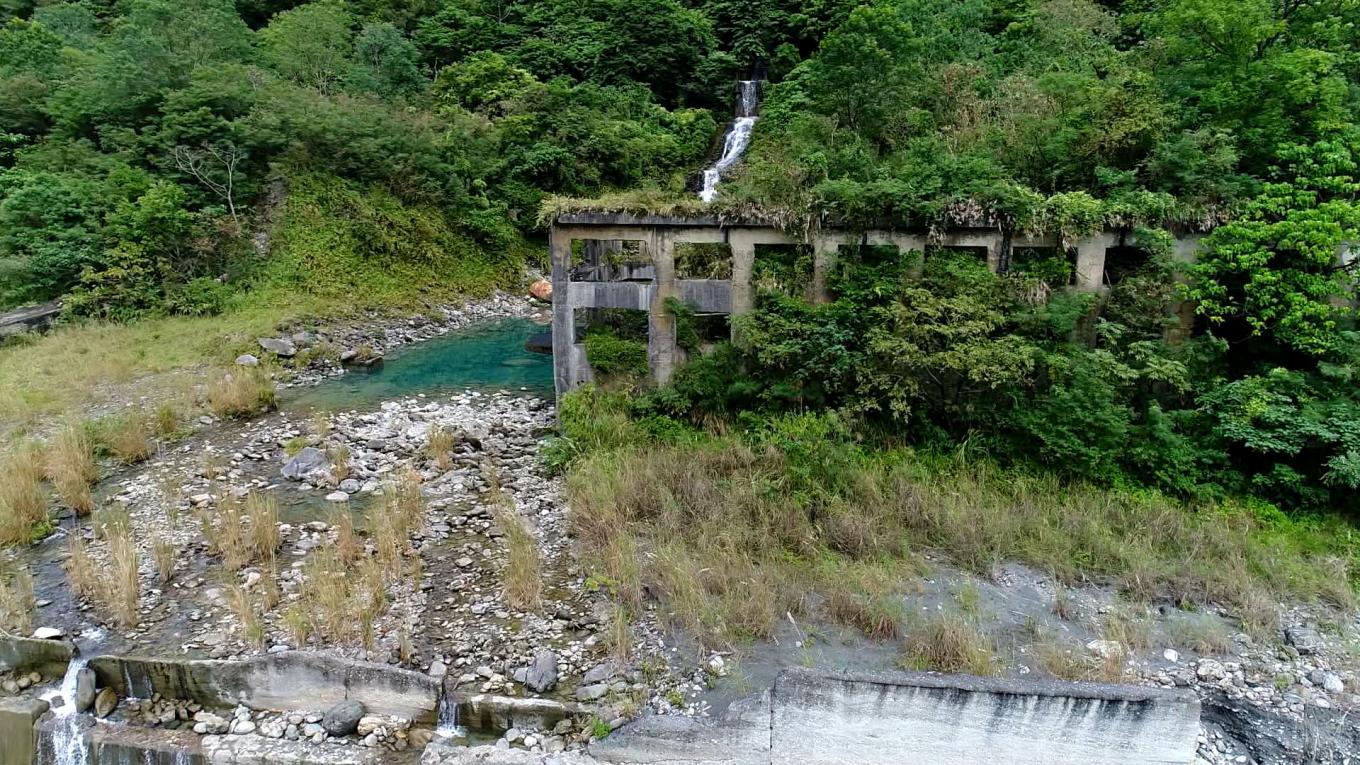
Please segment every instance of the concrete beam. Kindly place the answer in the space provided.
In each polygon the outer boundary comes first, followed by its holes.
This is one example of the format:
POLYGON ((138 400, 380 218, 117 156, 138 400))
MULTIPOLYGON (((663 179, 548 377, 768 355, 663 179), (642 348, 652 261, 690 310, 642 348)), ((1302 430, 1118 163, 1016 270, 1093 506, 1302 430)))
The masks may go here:
POLYGON ((680 299, 700 313, 731 313, 733 292, 732 283, 726 280, 677 280, 677 286, 680 299))
POLYGON ((652 300, 653 285, 642 283, 618 282, 571 282, 567 294, 567 301, 571 308, 613 308, 639 310, 648 310, 652 300))

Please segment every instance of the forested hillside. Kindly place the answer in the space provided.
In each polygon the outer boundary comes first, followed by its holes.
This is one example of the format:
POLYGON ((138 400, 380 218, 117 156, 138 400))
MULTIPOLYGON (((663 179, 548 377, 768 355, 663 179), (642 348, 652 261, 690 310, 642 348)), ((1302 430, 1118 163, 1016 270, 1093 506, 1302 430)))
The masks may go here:
POLYGON ((687 198, 732 108, 733 82, 759 70, 770 82, 751 150, 720 191, 717 206, 759 206, 797 227, 826 221, 939 229, 962 217, 988 219, 1007 232, 1055 233, 1063 244, 1107 224, 1121 229, 1128 247, 1111 256, 1108 295, 1069 294, 1064 253, 1008 251, 1001 279, 965 259, 929 257, 922 281, 906 259, 849 258, 837 276, 837 302, 816 307, 771 288, 748 320, 748 348, 723 347, 681 374, 676 386, 633 403, 638 412, 698 421, 750 411, 836 410, 870 432, 933 447, 967 443, 991 454, 1106 482, 1132 481, 1191 497, 1251 493, 1290 506, 1351 506, 1360 481, 1360 399, 1353 392, 1358 356, 1342 244, 1359 238, 1360 3, 1355 0, 883 0, 879 3, 698 0, 334 0, 301 4, 266 0, 87 0, 57 3, 4 0, 8 19, 0 33, 0 307, 65 296, 68 315, 119 320, 240 310, 261 294, 307 294, 340 301, 407 298, 434 284, 470 292, 508 283, 517 273, 546 197, 645 191, 635 199, 687 198), (1197 265, 1181 270, 1172 263, 1166 227, 1209 234, 1197 265), (1169 306, 1183 299, 1196 316, 1191 338, 1175 336, 1169 306))

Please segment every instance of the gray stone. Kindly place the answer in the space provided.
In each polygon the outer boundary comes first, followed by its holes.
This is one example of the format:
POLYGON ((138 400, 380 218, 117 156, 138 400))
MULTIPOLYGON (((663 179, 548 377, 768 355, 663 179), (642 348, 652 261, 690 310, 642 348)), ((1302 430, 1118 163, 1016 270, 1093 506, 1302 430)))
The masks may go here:
POLYGON ((118 706, 118 695, 110 686, 99 690, 94 699, 93 704, 95 715, 100 719, 107 717, 118 706))
POLYGON ((77 673, 74 697, 75 707, 77 711, 82 713, 87 711, 93 706, 96 694, 96 677, 94 672, 86 666, 77 673))
POLYGON ((341 491, 351 495, 357 493, 361 490, 361 485, 359 481, 350 477, 340 482, 338 489, 341 491))
POLYGON ((311 473, 329 466, 329 460, 323 452, 313 447, 305 447, 290 459, 281 470, 283 477, 293 480, 301 480, 311 473))
POLYGON ((532 663, 525 673, 524 684, 534 692, 543 693, 551 690, 556 684, 558 679, 557 664, 557 656, 550 650, 544 649, 537 652, 532 663))
POLYGON ((1291 645, 1302 655, 1308 655, 1320 652, 1323 646, 1323 641, 1316 627, 1309 625, 1303 625, 1287 628, 1285 632, 1286 641, 1291 645))
POLYGON ((612 678, 619 673, 618 665, 612 661, 607 661, 597 665, 585 673, 582 682, 583 685, 592 685, 601 683, 612 678))
POLYGON ((360 702, 352 700, 344 700, 327 709, 322 720, 322 726, 326 733, 333 736, 342 736, 351 734, 357 730, 360 719, 364 717, 365 712, 364 707, 360 702))
POLYGON ((242 354, 235 359, 235 364, 240 366, 251 367, 258 366, 260 362, 257 356, 249 354, 242 354))
POLYGON ((53 627, 38 627, 32 634, 32 639, 47 640, 53 640, 62 638, 65 634, 61 629, 53 627))
POLYGON ((601 698, 607 694, 609 690, 608 684, 604 683, 589 685, 585 685, 578 687, 575 693, 576 700, 584 702, 595 701, 601 698))
POLYGON ((296 347, 292 341, 284 338, 260 338, 258 342, 261 348, 280 357, 288 358, 296 355, 296 347))

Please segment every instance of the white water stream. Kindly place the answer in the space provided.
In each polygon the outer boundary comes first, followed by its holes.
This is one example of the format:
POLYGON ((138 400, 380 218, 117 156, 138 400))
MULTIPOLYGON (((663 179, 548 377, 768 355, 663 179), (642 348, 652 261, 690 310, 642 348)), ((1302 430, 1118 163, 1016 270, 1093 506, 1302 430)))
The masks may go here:
POLYGON ((79 676, 87 663, 87 659, 77 655, 70 662, 59 689, 44 694, 42 698, 50 703, 60 699, 62 703, 52 709, 55 718, 50 740, 51 747, 52 765, 89 765, 88 748, 76 708, 76 699, 79 676))
POLYGON ((740 81, 741 88, 735 118, 725 136, 722 153, 715 164, 704 170, 703 185, 699 195, 702 201, 711 203, 716 197, 718 184, 723 173, 740 159, 750 142, 752 130, 757 119, 761 81, 755 80, 740 81))

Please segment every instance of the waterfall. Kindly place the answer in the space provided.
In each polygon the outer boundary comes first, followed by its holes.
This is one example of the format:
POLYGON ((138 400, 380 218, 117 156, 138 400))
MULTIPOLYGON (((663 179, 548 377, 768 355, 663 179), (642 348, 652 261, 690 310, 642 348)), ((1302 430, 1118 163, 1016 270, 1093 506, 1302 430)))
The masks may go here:
POLYGON ((712 202, 717 193, 716 188, 722 174, 739 160, 749 144, 752 130, 757 119, 761 80, 742 80, 740 84, 740 92, 736 108, 735 118, 725 136, 722 153, 715 164, 704 170, 703 177, 703 186, 699 196, 703 202, 712 202))
POLYGON ((438 719, 436 729, 436 734, 447 739, 466 738, 467 733, 458 723, 458 709, 459 705, 452 692, 446 689, 440 696, 438 719))
POLYGON ((90 765, 85 737, 76 708, 77 688, 80 674, 87 664, 87 659, 81 656, 74 656, 70 662, 60 688, 42 695, 43 700, 51 702, 59 698, 64 702, 53 710, 55 718, 50 738, 51 759, 39 758, 39 762, 49 762, 53 765, 90 765))

